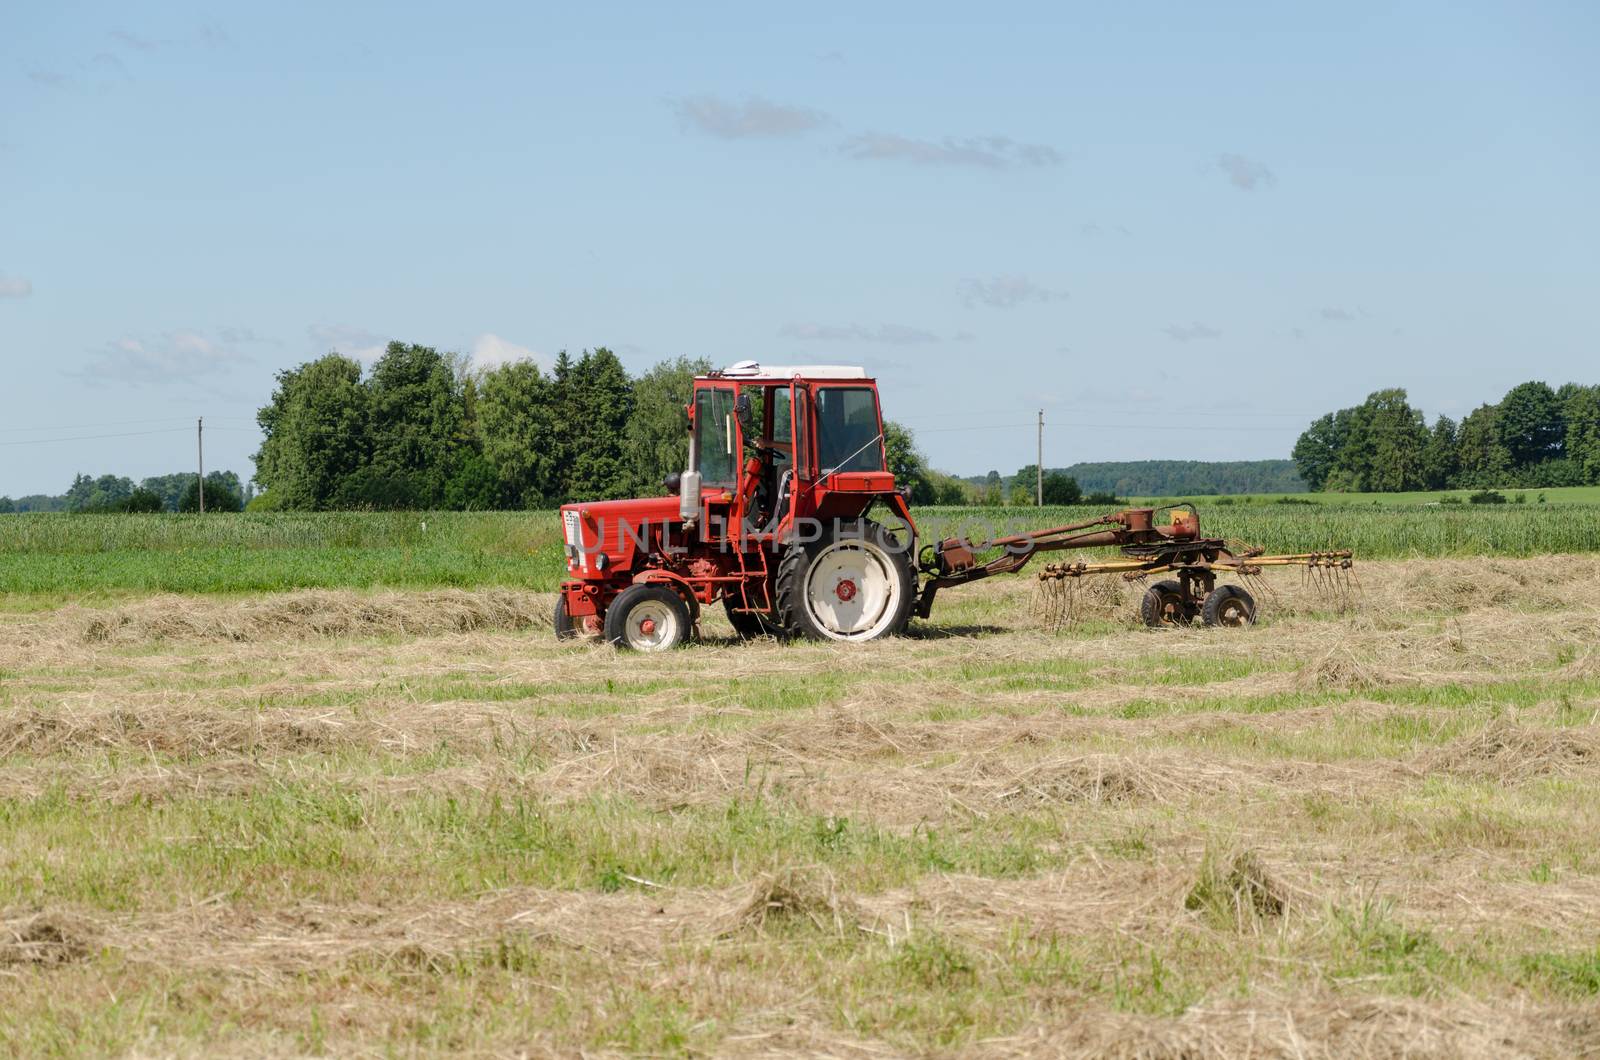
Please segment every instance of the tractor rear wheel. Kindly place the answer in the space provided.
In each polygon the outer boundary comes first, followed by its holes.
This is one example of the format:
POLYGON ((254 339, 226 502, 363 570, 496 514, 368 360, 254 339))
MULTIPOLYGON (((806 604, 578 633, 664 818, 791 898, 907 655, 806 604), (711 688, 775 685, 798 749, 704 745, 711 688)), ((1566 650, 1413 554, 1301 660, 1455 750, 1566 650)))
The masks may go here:
POLYGON ((729 622, 738 636, 745 639, 752 639, 776 634, 777 630, 767 618, 760 613, 735 610, 738 603, 734 597, 728 595, 724 600, 725 611, 729 622))
POLYGON ((1252 596, 1239 585, 1220 585, 1207 596, 1202 609, 1203 622, 1208 626, 1237 627, 1252 625, 1256 617, 1256 606, 1252 596))
POLYGON ((787 632, 817 640, 866 641, 901 633, 909 622, 915 596, 915 575, 909 548, 900 547, 878 523, 865 520, 839 526, 834 536, 814 542, 790 544, 780 562, 776 582, 777 613, 780 624, 787 632))
POLYGON ((690 635, 692 620, 689 608, 676 591, 657 584, 637 584, 624 589, 605 610, 604 635, 606 641, 621 648, 645 651, 667 651, 684 642, 690 635))
POLYGON ((1145 624, 1150 627, 1190 624, 1194 617, 1194 608, 1179 581, 1167 580, 1151 586, 1145 593, 1140 602, 1140 615, 1145 624))

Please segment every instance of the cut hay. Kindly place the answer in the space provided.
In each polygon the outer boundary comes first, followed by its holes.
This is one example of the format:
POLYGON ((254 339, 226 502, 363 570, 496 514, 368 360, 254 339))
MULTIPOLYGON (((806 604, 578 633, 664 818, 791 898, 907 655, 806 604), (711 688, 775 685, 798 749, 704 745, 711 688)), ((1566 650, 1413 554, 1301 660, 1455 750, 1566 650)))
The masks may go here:
POLYGON ((44 911, 11 918, 0 916, 0 967, 11 965, 58 965, 86 959, 96 948, 96 933, 86 920, 61 912, 44 911))
POLYGON ((1405 675, 1385 670, 1361 659, 1345 644, 1336 644, 1317 657, 1301 665, 1296 673, 1296 684, 1301 688, 1315 690, 1357 691, 1383 688, 1409 680, 1405 675))
POLYGON ((517 631, 550 622, 551 606, 549 594, 493 589, 480 591, 444 590, 416 593, 389 592, 369 595, 346 591, 313 591, 268 595, 237 602, 217 602, 177 596, 162 596, 91 614, 81 627, 81 638, 88 643, 135 644, 156 641, 249 641, 283 639, 431 635, 480 631, 517 631))
POLYGON ((1208 849, 1202 860, 1196 881, 1185 896, 1184 907, 1192 912, 1198 913, 1217 926, 1243 930, 1259 930, 1262 919, 1280 917, 1288 907, 1287 892, 1268 872, 1257 854, 1251 850, 1216 851, 1208 849))
POLYGON ((1549 729, 1525 727, 1511 722, 1497 721, 1468 736, 1455 740, 1420 757, 1415 764, 1424 771, 1452 773, 1465 776, 1513 781, 1548 775, 1566 775, 1600 766, 1600 737, 1594 729, 1549 729))
POLYGON ((837 882, 831 873, 821 867, 790 867, 758 876, 740 902, 720 918, 719 937, 727 937, 743 932, 763 932, 780 924, 807 923, 819 931, 841 936, 858 924, 859 914, 854 902, 840 895, 837 882))

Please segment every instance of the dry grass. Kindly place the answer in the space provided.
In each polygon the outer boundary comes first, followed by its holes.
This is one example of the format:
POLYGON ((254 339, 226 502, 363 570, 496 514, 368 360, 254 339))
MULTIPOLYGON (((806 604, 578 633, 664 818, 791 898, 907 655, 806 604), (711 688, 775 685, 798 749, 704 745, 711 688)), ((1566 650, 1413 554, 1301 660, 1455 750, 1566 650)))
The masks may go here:
POLYGON ((552 641, 543 597, 517 593, 308 593, 228 599, 164 598, 0 616, 0 1049, 27 1054, 886 1054, 1185 1056, 1561 1056, 1599 1053, 1600 793, 1600 562, 1554 558, 1364 565, 1362 605, 1339 614, 1284 577, 1256 629, 1143 631, 1127 613, 1138 586, 1084 587, 1076 625, 1053 635, 1033 620, 1027 580, 997 581, 942 600, 939 620, 898 641, 862 646, 739 644, 708 619, 706 644, 659 659, 552 641))

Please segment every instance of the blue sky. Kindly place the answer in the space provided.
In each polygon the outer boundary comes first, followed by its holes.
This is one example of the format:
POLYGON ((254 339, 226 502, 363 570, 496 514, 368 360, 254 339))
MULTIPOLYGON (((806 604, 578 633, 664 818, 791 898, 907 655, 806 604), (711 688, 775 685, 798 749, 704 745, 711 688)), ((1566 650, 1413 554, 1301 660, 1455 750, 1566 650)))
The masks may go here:
POLYGON ((4 374, 0 493, 61 492, 75 471, 145 476, 190 465, 193 418, 206 416, 208 466, 252 472, 253 418, 277 371, 334 348, 366 358, 389 337, 437 345, 489 362, 608 344, 636 371, 668 356, 866 364, 881 378, 887 414, 912 426, 935 465, 966 474, 1032 462, 1034 411, 1046 409, 1048 465, 1091 459, 1282 457, 1311 416, 1397 384, 1430 413, 1460 414, 1525 379, 1600 381, 1594 323, 1600 239, 1600 9, 1590 4, 859 5, 217 4, 10 4, 0 17, 0 335, 4 374))

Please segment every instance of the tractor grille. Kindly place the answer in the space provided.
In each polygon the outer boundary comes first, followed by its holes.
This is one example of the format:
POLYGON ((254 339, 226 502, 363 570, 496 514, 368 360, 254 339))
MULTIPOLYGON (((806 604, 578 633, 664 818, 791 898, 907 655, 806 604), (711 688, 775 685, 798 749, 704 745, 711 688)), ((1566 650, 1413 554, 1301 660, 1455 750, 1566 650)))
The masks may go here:
POLYGON ((580 569, 582 565, 582 549, 581 532, 578 512, 571 510, 562 511, 566 553, 569 569, 576 570, 580 569))

